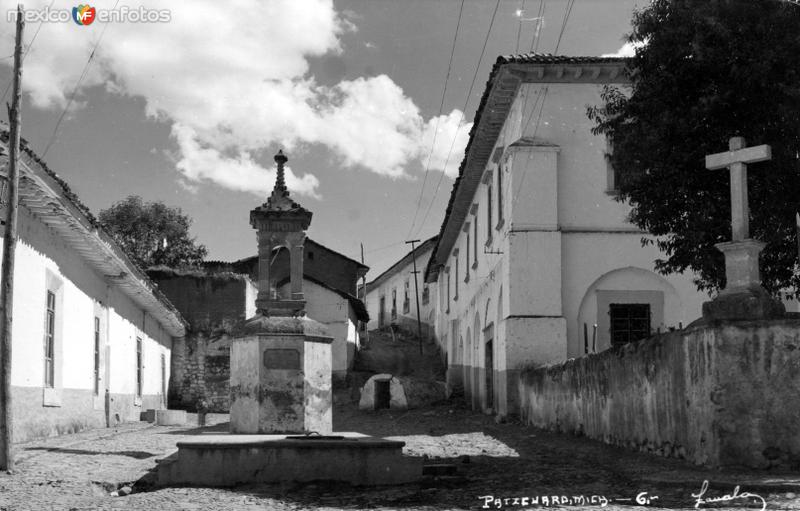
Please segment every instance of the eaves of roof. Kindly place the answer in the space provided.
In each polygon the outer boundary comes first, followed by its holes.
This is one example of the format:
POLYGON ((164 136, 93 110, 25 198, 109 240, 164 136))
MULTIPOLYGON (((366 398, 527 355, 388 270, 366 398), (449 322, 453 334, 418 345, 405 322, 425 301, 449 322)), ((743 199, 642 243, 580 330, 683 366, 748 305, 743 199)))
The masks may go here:
MULTIPOLYGON (((29 147, 26 141, 22 139, 19 157, 19 203, 67 242, 81 257, 111 285, 115 286, 158 321, 171 336, 178 337, 185 335, 186 321, 174 306, 156 287, 143 271, 127 256, 123 250, 103 229, 87 207, 83 204, 65 182, 40 159, 29 147)), ((8 149, 9 133, 6 124, 0 127, 0 155, 8 160, 8 149)))
POLYGON ((628 83, 627 59, 621 58, 555 56, 546 54, 530 53, 498 57, 491 71, 479 105, 475 115, 473 124, 458 175, 453 185, 445 215, 434 251, 425 270, 425 282, 434 282, 437 278, 439 270, 446 262, 458 237, 461 226, 472 204, 474 195, 518 91, 521 83, 628 83))

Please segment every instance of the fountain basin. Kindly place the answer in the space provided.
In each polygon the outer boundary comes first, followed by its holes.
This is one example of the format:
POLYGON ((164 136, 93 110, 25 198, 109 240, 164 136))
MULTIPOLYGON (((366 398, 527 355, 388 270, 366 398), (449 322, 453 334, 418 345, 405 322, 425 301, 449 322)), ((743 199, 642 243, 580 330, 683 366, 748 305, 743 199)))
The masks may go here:
POLYGON ((158 469, 158 482, 159 486, 184 485, 223 487, 256 483, 298 483, 316 481, 335 481, 364 486, 402 484, 418 481, 422 477, 423 459, 402 456, 404 442, 371 437, 356 433, 336 433, 342 438, 318 437, 292 438, 286 435, 240 435, 236 434, 202 435, 195 440, 178 442, 178 451, 160 463, 158 469))

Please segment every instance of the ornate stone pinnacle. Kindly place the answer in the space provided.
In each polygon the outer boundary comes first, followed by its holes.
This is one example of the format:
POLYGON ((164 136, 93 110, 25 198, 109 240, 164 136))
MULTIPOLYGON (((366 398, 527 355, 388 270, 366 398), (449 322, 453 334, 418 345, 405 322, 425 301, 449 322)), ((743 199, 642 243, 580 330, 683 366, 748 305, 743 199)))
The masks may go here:
POLYGON ((284 165, 289 159, 283 154, 282 150, 278 150, 280 151, 274 156, 274 160, 277 165, 277 176, 275 185, 274 190, 283 192, 287 190, 285 182, 284 171, 284 165))

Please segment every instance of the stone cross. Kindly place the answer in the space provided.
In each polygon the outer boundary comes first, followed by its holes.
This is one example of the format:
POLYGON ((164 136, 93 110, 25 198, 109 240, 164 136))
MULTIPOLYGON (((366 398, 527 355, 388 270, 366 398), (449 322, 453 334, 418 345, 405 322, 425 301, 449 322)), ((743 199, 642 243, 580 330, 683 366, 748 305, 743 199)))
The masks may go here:
POLYGON ((771 159, 771 149, 769 145, 745 147, 745 140, 741 137, 732 137, 729 142, 729 151, 706 156, 706 167, 713 170, 727 167, 730 171, 732 234, 732 241, 717 244, 714 246, 724 254, 725 260, 726 285, 716 298, 703 304, 703 319, 708 320, 748 320, 778 318, 785 316, 785 309, 782 303, 772 298, 761 285, 759 262, 759 255, 766 244, 749 237, 749 221, 747 179, 747 164, 771 159))
POLYGON ((771 159, 771 146, 763 145, 751 147, 745 147, 745 141, 743 137, 732 137, 729 141, 729 151, 706 156, 706 168, 713 170, 726 167, 730 169, 732 241, 741 241, 749 238, 749 219, 747 173, 747 163, 754 163, 771 159))

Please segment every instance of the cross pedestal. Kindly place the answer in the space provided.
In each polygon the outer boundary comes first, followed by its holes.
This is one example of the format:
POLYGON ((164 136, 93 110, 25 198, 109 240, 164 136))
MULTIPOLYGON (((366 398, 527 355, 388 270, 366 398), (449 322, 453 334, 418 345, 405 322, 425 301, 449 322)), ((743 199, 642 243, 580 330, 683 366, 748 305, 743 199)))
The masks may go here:
POLYGON ((706 167, 713 170, 727 167, 730 171, 732 235, 733 241, 715 245, 725 256, 726 286, 715 299, 703 304, 703 318, 710 320, 730 320, 763 319, 781 317, 786 314, 783 304, 772 298, 761 285, 759 262, 759 256, 766 244, 749 237, 749 217, 747 187, 747 164, 771 159, 771 150, 769 145, 746 147, 743 137, 732 137, 729 144, 730 151, 706 156, 706 167))

